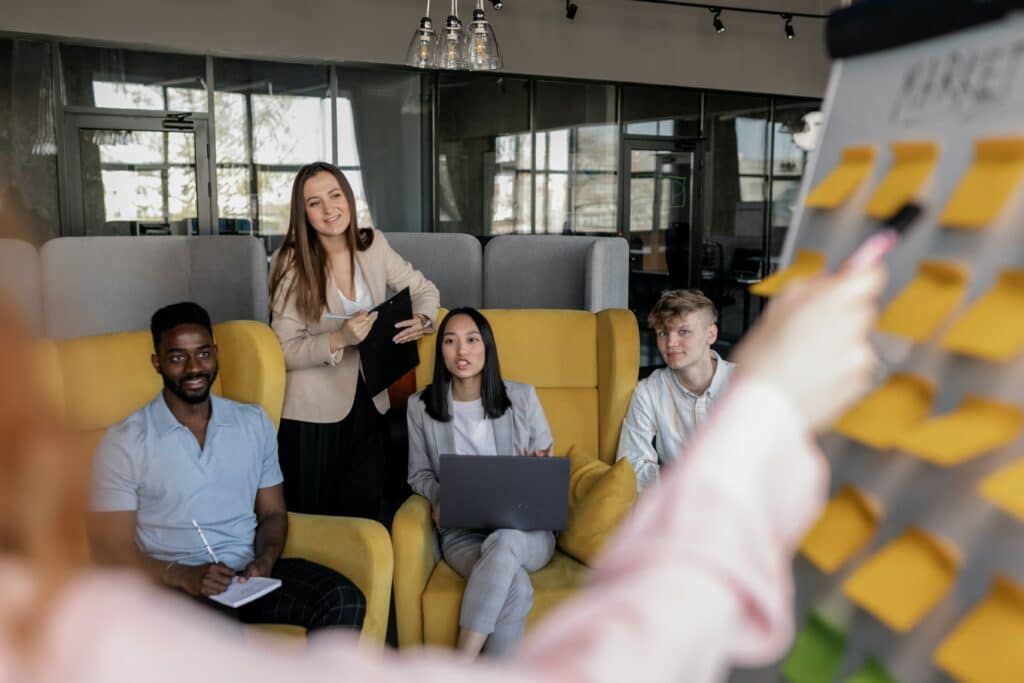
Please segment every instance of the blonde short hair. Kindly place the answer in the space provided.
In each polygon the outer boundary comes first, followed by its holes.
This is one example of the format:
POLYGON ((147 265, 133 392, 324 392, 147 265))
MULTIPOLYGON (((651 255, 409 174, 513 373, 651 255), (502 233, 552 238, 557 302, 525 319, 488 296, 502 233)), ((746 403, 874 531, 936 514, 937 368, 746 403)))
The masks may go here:
POLYGON ((706 311, 710 316, 712 324, 718 323, 718 312, 713 302, 700 291, 696 289, 677 289, 663 291, 659 299, 649 313, 648 318, 648 324, 653 328, 663 327, 671 320, 678 317, 683 317, 698 311, 706 311))

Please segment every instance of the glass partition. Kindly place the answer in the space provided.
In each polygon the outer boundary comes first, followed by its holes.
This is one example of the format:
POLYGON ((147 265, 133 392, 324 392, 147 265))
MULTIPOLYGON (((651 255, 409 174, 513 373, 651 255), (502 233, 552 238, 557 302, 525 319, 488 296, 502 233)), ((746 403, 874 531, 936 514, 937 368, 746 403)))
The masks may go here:
POLYGON ((734 93, 706 93, 705 100, 706 171, 703 178, 705 194, 703 227, 702 288, 720 310, 719 334, 723 348, 741 337, 752 320, 759 303, 747 294, 748 286, 763 277, 766 256, 770 145, 768 141, 771 97, 734 93))
POLYGON ((51 75, 51 57, 49 44, 39 41, 15 39, 0 39, 0 113, 0 187, 0 210, 7 218, 10 225, 21 232, 20 236, 30 241, 39 242, 59 234, 61 227, 57 191, 57 146, 55 118, 55 89, 51 75))
POLYGON ((622 117, 627 135, 670 137, 698 137, 701 132, 701 91, 679 88, 638 85, 623 85, 622 90, 622 117))
POLYGON ((338 163, 349 177, 357 196, 359 224, 389 231, 420 231, 429 228, 429 216, 424 217, 424 158, 430 158, 429 137, 432 101, 429 75, 414 71, 345 67, 337 67, 338 92, 337 107, 338 163))
POLYGON ((215 133, 217 145, 217 187, 219 231, 250 233, 262 237, 269 252, 278 246, 288 228, 292 183, 300 166, 316 161, 333 159, 330 86, 327 67, 240 60, 218 59, 214 61, 215 84, 215 133))
POLYGON ((796 144, 793 136, 805 128, 804 116, 821 108, 821 102, 817 100, 776 98, 774 110, 774 125, 772 145, 771 189, 769 250, 770 266, 773 271, 783 246, 788 228, 793 218, 807 160, 808 153, 796 144))
POLYGON ((131 50, 116 48, 60 45, 66 104, 73 106, 143 110, 207 112, 206 60, 204 56, 131 50))
POLYGON ((613 234, 617 232, 619 134, 616 113, 616 91, 612 85, 540 80, 535 82, 534 117, 536 148, 536 212, 535 232, 613 234))
POLYGON ((532 196, 533 148, 530 133, 530 87, 528 79, 460 73, 440 73, 439 78, 437 161, 438 231, 489 235, 533 232, 532 196))

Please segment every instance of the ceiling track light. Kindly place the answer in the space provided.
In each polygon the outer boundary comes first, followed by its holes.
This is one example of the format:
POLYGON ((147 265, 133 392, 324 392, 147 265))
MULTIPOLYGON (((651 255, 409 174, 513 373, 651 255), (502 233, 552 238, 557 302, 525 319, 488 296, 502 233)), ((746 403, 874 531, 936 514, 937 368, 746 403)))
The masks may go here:
POLYGON ((723 33, 726 29, 724 24, 721 19, 722 8, 718 7, 708 7, 709 11, 713 14, 713 27, 716 33, 723 33))
POLYGON ((566 18, 570 20, 574 20, 578 11, 579 6, 570 0, 566 0, 566 5, 565 14, 566 18))
POLYGON ((502 0, 489 0, 494 10, 500 10, 504 7, 502 0))
MULTIPOLYGON (((747 14, 769 16, 783 19, 784 25, 784 35, 789 40, 793 40, 795 36, 795 30, 792 23, 794 18, 808 19, 827 20, 830 15, 809 12, 787 11, 781 9, 773 9, 754 6, 729 5, 724 7, 710 2, 694 2, 687 0, 631 0, 637 2, 703 10, 709 11, 713 16, 713 27, 716 33, 721 33, 725 31, 725 26, 721 19, 722 12, 727 11, 733 14, 747 14)), ((843 0, 843 4, 849 4, 850 0, 843 0)))

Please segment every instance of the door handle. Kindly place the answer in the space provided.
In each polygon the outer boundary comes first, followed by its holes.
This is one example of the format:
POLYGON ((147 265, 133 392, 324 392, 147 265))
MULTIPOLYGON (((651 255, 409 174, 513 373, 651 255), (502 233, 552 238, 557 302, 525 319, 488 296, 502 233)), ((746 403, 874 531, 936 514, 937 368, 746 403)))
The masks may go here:
POLYGON ((194 130, 194 122, 190 113, 170 113, 163 119, 162 124, 164 130, 185 130, 190 131, 194 130))

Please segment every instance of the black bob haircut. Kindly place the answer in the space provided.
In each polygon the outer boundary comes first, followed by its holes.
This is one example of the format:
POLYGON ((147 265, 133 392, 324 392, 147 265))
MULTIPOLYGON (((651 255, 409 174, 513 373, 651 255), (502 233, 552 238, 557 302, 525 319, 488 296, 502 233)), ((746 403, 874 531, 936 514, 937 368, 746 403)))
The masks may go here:
POLYGON ((466 315, 474 321, 480 333, 485 349, 485 358, 482 372, 481 395, 485 415, 492 420, 502 416, 511 405, 501 375, 496 344, 491 326, 487 320, 476 308, 464 307, 450 310, 440 324, 436 336, 433 381, 421 394, 420 399, 425 405, 427 414, 436 421, 447 422, 452 419, 448 396, 451 379, 451 374, 445 365, 442 350, 444 335, 448 322, 456 315, 466 315))
POLYGON ((180 325, 187 324, 193 324, 205 328, 213 338, 212 324, 208 313, 201 305, 187 301, 173 304, 160 308, 152 315, 150 327, 154 346, 154 350, 158 351, 161 337, 164 332, 180 325))

